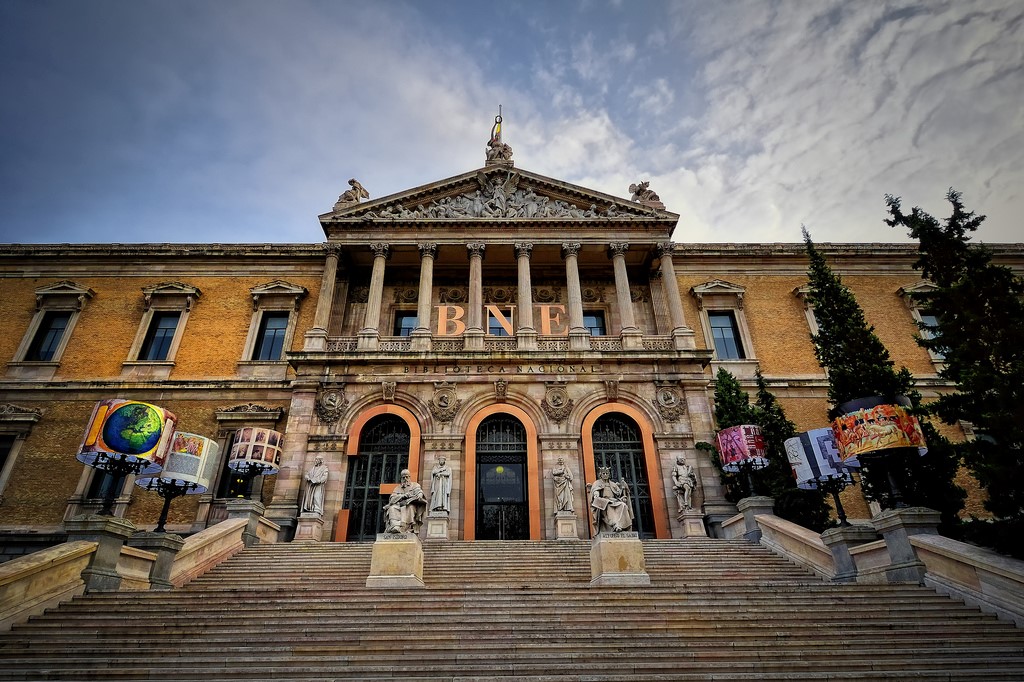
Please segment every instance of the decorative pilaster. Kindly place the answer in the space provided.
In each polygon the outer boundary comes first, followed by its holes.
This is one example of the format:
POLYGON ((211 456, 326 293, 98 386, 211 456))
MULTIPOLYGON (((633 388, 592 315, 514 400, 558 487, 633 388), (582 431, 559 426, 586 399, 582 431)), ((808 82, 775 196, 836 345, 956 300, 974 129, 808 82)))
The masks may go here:
POLYGON ((625 350, 642 349, 642 335, 636 324, 625 261, 625 254, 629 248, 629 244, 625 242, 614 242, 609 244, 608 253, 613 262, 616 297, 621 323, 620 337, 625 350))
POLYGON ((338 261, 341 251, 340 245, 327 243, 326 248, 326 259, 312 328, 306 332, 304 340, 304 351, 325 351, 327 346, 328 328, 333 305, 338 261))
POLYGON ((390 248, 388 243, 378 242, 369 245, 374 255, 374 259, 363 329, 359 333, 357 347, 361 350, 377 350, 379 342, 379 327, 383 293, 383 288, 385 264, 390 255, 390 248))
POLYGON ((467 328, 464 334, 464 349, 469 350, 483 350, 485 331, 482 326, 482 263, 486 246, 483 242, 467 243, 467 249, 469 254, 470 270, 467 323, 467 328))
POLYGON ((582 244, 578 242, 566 242, 561 245, 563 259, 565 260, 568 298, 569 330, 569 350, 590 350, 590 336, 583 324, 582 291, 578 268, 578 254, 582 244))
POLYGON ((417 326, 411 335, 411 349, 417 351, 429 351, 431 346, 430 317, 432 298, 433 266, 437 251, 437 244, 432 242, 418 244, 421 258, 421 265, 417 304, 417 326))
POLYGON ((514 246, 517 259, 518 275, 518 317, 519 323, 516 332, 518 350, 537 350, 537 332, 534 326, 533 313, 531 271, 531 258, 533 243, 529 242, 516 242, 514 246))
POLYGON ((686 323, 682 300, 672 261, 672 242, 665 242, 657 245, 656 253, 660 260, 661 277, 666 299, 668 300, 671 322, 673 328, 671 333, 674 340, 676 349, 695 349, 694 331, 686 323))

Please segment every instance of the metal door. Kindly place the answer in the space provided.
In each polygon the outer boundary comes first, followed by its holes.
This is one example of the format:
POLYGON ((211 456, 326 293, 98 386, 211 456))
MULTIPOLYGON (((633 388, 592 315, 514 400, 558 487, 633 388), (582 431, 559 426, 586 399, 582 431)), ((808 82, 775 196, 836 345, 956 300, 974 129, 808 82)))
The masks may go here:
POLYGON ((596 472, 603 467, 609 467, 612 481, 625 480, 628 486, 633 507, 634 518, 632 530, 638 532, 641 538, 655 538, 655 532, 648 474, 645 463, 643 444, 639 428, 630 418, 617 414, 608 414, 597 418, 592 431, 596 472))
POLYGON ((485 419, 477 430, 476 455, 477 483, 476 536, 477 540, 514 540, 529 539, 529 511, 527 495, 526 432, 522 424, 511 416, 498 414, 485 419))
POLYGON ((343 508, 349 510, 348 541, 375 541, 377 533, 383 532, 383 509, 386 499, 380 492, 381 483, 399 483, 401 470, 407 468, 410 443, 410 432, 408 426, 401 418, 391 415, 382 415, 369 421, 361 433, 358 455, 350 458, 343 508))

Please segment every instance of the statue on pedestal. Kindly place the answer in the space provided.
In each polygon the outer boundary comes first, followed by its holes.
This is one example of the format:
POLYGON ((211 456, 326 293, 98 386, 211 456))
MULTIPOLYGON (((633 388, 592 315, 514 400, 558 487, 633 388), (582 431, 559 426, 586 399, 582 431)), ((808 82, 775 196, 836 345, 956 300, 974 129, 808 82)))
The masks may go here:
POLYGON ((697 483, 695 473, 693 467, 688 464, 683 456, 679 455, 676 460, 676 464, 672 472, 673 490, 675 493, 680 513, 684 512, 692 508, 692 494, 696 487, 697 483))
POLYGON ((446 458, 443 454, 438 456, 438 461, 435 465, 432 470, 431 495, 429 507, 430 511, 435 511, 450 512, 450 499, 452 487, 452 469, 446 462, 446 458))
POLYGON ((564 458, 559 457, 557 465, 552 471, 552 477, 554 482, 555 500, 555 506, 556 512, 574 512, 573 489, 573 476, 570 469, 564 464, 564 458))
POLYGON ((384 508, 386 521, 385 532, 390 533, 417 533, 422 525, 424 513, 427 506, 427 500, 421 487, 418 483, 411 481, 410 471, 406 469, 401 471, 401 482, 390 495, 388 504, 384 508))
POLYGON ((634 516, 628 486, 624 480, 617 482, 610 480, 610 468, 602 467, 599 471, 599 479, 591 485, 590 497, 595 531, 599 533, 606 532, 623 532, 631 529, 634 516))
POLYGON ((313 513, 322 515, 324 511, 324 499, 325 485, 329 475, 329 470, 322 456, 318 455, 314 461, 314 466, 307 471, 305 475, 306 484, 301 505, 301 513, 313 513))

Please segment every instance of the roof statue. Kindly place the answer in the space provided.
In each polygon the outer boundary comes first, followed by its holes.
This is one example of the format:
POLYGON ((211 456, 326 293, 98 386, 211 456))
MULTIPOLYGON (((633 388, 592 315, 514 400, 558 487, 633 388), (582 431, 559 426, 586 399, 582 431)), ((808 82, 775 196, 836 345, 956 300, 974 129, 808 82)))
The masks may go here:
POLYGON ((659 195, 649 188, 649 181, 642 181, 639 183, 630 185, 628 190, 632 193, 631 200, 639 203, 643 205, 658 209, 664 209, 664 205, 661 201, 659 195))
POLYGON ((352 178, 348 182, 351 188, 340 195, 338 200, 334 206, 334 210, 354 205, 359 203, 361 199, 369 199, 370 195, 357 179, 352 178))
POLYGON ((495 117, 495 121, 492 127, 491 135, 485 151, 486 155, 485 165, 502 165, 513 166, 512 158, 513 151, 510 145, 502 142, 501 135, 501 128, 502 118, 500 104, 499 106, 499 114, 495 117))

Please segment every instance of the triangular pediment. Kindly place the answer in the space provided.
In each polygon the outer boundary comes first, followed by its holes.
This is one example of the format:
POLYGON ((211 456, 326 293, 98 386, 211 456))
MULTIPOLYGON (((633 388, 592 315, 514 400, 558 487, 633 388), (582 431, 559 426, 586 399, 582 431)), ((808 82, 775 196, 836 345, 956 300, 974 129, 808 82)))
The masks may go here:
POLYGON ((692 287, 691 291, 695 294, 701 294, 705 295, 714 294, 725 294, 736 295, 745 293, 745 288, 720 279, 715 279, 692 287))
POLYGON ((676 222, 680 217, 660 207, 606 194, 527 171, 503 165, 495 165, 384 197, 362 201, 363 189, 359 182, 349 181, 352 189, 343 194, 333 210, 320 216, 321 224, 344 222, 455 221, 574 222, 620 222, 625 221, 676 222))

